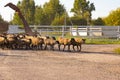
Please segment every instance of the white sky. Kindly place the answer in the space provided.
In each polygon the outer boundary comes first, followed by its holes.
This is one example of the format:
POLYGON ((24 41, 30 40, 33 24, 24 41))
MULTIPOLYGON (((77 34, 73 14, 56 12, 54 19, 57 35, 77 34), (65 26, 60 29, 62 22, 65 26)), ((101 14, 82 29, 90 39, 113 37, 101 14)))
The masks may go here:
MULTIPOLYGON (((96 9, 93 13, 92 11, 93 15, 92 13, 92 18, 104 17, 108 15, 110 11, 114 10, 118 8, 120 8, 120 0, 88 0, 92 3, 94 3, 96 9)), ((12 4, 18 4, 16 3, 20 0, 0 0, 0 15, 2 15, 2 18, 7 21, 10 21, 12 18, 14 11, 8 7, 5 7, 3 6, 10 2, 14 3, 12 4)), ((60 0, 61 3, 64 4, 65 7, 69 13, 70 16, 72 13, 70 13, 71 8, 73 8, 74 0, 60 0)), ((34 0, 37 6, 38 5, 43 5, 44 3, 50 1, 48 0, 34 0)))

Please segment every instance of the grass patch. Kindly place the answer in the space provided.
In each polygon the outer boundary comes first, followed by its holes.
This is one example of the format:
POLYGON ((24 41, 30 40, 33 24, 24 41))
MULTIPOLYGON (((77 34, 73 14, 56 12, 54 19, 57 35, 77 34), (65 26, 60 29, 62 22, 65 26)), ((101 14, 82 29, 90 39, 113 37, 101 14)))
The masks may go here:
POLYGON ((114 51, 115 53, 120 55, 120 48, 116 48, 114 51))
POLYGON ((89 44, 120 44, 120 40, 114 39, 86 39, 86 43, 89 44))

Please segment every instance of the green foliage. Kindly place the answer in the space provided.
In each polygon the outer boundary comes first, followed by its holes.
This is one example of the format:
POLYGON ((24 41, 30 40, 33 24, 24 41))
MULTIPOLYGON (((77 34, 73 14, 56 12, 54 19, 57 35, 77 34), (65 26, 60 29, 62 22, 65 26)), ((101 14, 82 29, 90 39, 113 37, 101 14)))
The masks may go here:
POLYGON ((120 8, 117 9, 113 11, 105 18, 104 19, 106 25, 111 26, 116 26, 120 25, 120 8))
POLYGON ((103 25, 101 26, 105 25, 105 23, 101 18, 97 18, 96 20, 92 20, 92 25, 103 25))
POLYGON ((56 15, 59 15, 60 16, 64 14, 65 10, 64 6, 60 4, 60 1, 58 0, 51 0, 47 3, 45 3, 43 7, 44 11, 44 12, 46 15, 47 24, 50 25, 51 25, 52 21, 55 19, 56 15))
POLYGON ((56 16, 52 22, 51 26, 52 25, 64 25, 64 17, 62 17, 56 16))
MULTIPOLYGON (((20 9, 23 15, 27 21, 29 25, 35 25, 33 24, 40 25, 64 25, 65 23, 65 15, 66 9, 65 11, 64 5, 61 4, 59 0, 49 0, 49 2, 47 2, 42 6, 35 6, 35 4, 34 0, 21 0, 23 1, 19 1, 17 5, 20 9)), ((82 0, 75 0, 74 4, 74 8, 70 11, 74 12, 74 17, 71 18, 71 21, 70 20, 68 17, 68 15, 66 15, 66 25, 72 25, 70 24, 71 22, 72 21, 74 25, 85 25, 90 24, 91 20, 91 16, 92 16, 91 12, 94 10, 95 10, 94 4, 89 2, 90 1, 82 0)), ((14 17, 12 21, 12 24, 15 24, 22 25, 22 22, 18 15, 15 12, 14 17)))
POLYGON ((71 10, 72 13, 73 11, 75 16, 79 16, 83 18, 84 16, 84 14, 86 10, 87 4, 86 0, 75 0, 74 4, 74 8, 72 9, 71 10))
POLYGON ((68 16, 65 12, 64 14, 60 16, 61 15, 56 15, 56 16, 52 22, 51 26, 52 25, 60 25, 58 26, 62 25, 65 25, 65 18, 66 20, 66 25, 69 25, 70 23, 70 21, 68 16))
POLYGON ((90 24, 91 20, 92 12, 93 10, 94 12, 95 8, 94 4, 89 2, 90 1, 82 0, 75 0, 74 5, 74 6, 71 10, 71 12, 74 12, 74 16, 77 16, 83 18, 87 20, 87 24, 90 24))
POLYGON ((22 23, 21 19, 19 18, 18 13, 14 13, 14 18, 13 16, 12 24, 17 25, 21 25, 22 23))
POLYGON ((71 20, 74 25, 87 25, 87 23, 86 19, 85 19, 78 17, 71 17, 71 20))
POLYGON ((114 48, 114 51, 116 54, 120 54, 120 48, 116 48, 115 50, 114 48))
POLYGON ((43 8, 40 6, 36 6, 35 15, 35 24, 38 25, 43 25, 47 23, 45 23, 46 21, 46 17, 43 11, 43 8))
MULTIPOLYGON (((28 24, 34 24, 34 20, 35 10, 35 4, 34 0, 22 0, 21 2, 19 1, 17 5, 20 9, 22 13, 26 20, 27 20, 28 24)), ((22 24, 20 20, 21 19, 17 17, 19 16, 15 14, 12 22, 14 24, 22 24)))
POLYGON ((34 24, 35 17, 34 19, 35 11, 35 4, 34 0, 30 0, 29 2, 29 6, 28 10, 29 14, 28 21, 29 24, 34 24))

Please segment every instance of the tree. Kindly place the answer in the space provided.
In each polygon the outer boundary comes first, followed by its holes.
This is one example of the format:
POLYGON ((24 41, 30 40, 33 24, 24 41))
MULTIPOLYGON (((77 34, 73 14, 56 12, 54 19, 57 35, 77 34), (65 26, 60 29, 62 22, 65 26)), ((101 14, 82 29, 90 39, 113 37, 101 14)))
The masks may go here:
POLYGON ((28 12, 30 13, 29 16, 29 20, 28 20, 30 24, 34 24, 35 16, 34 18, 35 12, 35 4, 34 0, 30 0, 29 3, 30 6, 29 7, 28 12))
POLYGON ((87 23, 86 19, 84 19, 80 17, 71 17, 72 23, 75 25, 79 25, 77 26, 82 25, 87 25, 87 23))
POLYGON ((92 24, 95 25, 105 25, 105 22, 101 19, 103 18, 98 17, 100 18, 96 18, 98 19, 92 21, 92 24))
POLYGON ((110 14, 105 18, 104 19, 106 25, 111 26, 116 26, 120 25, 120 8, 119 8, 115 10, 110 12, 110 14))
MULTIPOLYGON (((23 1, 19 1, 17 4, 17 5, 20 9, 26 20, 27 20, 28 24, 34 24, 34 20, 35 8, 35 4, 34 0, 21 0, 23 1)), ((18 18, 18 16, 15 12, 12 23, 17 24, 22 24, 20 20, 20 18, 18 18)))
POLYGON ((75 0, 74 4, 74 8, 71 9, 71 12, 74 12, 74 16, 78 16, 82 18, 84 17, 84 13, 86 9, 87 5, 86 1, 84 0, 75 0))
POLYGON ((60 25, 58 26, 62 25, 66 25, 64 24, 69 25, 70 23, 70 21, 67 13, 64 13, 64 14, 60 16, 58 15, 56 15, 56 16, 52 22, 51 26, 52 25, 60 25), (65 24, 65 20, 66 18, 66 22, 65 24))
POLYGON ((88 0, 88 7, 86 13, 89 13, 84 17, 88 20, 87 21, 88 26, 91 22, 92 18, 91 19, 92 13, 93 10, 94 12, 95 8, 95 7, 93 3, 90 3, 88 0))
POLYGON ((64 14, 65 10, 64 6, 60 4, 60 1, 58 0, 51 0, 47 3, 45 3, 43 7, 44 13, 46 17, 47 23, 48 21, 47 25, 51 25, 52 22, 56 16, 57 15, 61 16, 62 15, 64 14))
POLYGON ((40 6, 36 6, 35 13, 35 24, 39 25, 43 25, 46 24, 45 21, 46 23, 45 19, 46 21, 45 15, 43 11, 43 8, 40 6))
POLYGON ((23 24, 21 20, 18 15, 19 14, 15 12, 14 15, 12 22, 12 24, 17 25, 22 25, 23 24))
POLYGON ((87 20, 87 24, 90 24, 91 20, 92 12, 93 10, 94 12, 95 8, 94 4, 89 2, 90 1, 82 0, 75 0, 74 5, 75 6, 71 9, 71 13, 72 12, 75 14, 73 15, 87 20))

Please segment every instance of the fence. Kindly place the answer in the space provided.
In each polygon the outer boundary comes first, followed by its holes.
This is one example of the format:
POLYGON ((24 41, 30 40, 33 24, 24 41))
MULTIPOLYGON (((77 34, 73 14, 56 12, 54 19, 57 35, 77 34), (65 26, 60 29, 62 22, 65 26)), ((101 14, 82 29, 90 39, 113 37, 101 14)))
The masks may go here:
MULTIPOLYGON (((36 25, 32 25, 30 26, 33 31, 37 31, 38 32, 42 35, 46 35, 57 36, 64 36, 68 35, 77 36, 87 37, 94 38, 120 38, 120 27, 118 26, 80 26, 76 27, 70 26, 46 26, 36 25)), ((17 25, 10 25, 9 28, 8 33, 24 33, 24 29, 19 28, 19 26, 17 25)))

